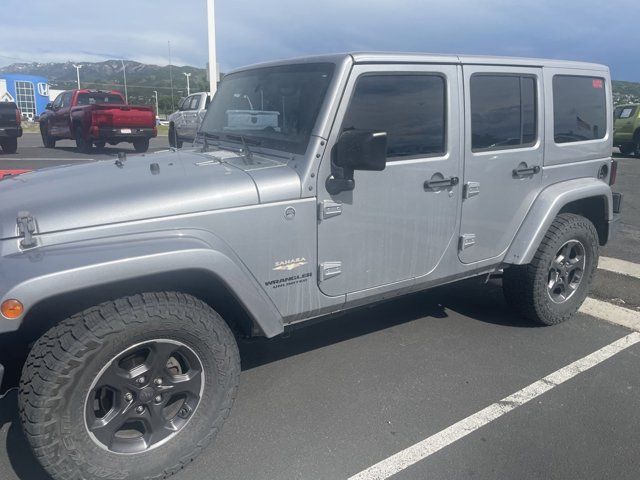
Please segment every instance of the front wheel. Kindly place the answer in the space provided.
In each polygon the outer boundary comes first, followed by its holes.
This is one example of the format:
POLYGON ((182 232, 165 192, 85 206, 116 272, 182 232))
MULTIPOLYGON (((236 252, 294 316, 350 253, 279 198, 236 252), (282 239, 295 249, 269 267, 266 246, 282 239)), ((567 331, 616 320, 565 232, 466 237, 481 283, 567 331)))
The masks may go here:
POLYGON ((503 290, 506 298, 511 307, 527 319, 543 325, 555 325, 568 319, 577 311, 587 296, 598 262, 599 238, 594 226, 587 218, 574 214, 564 213, 557 216, 542 241, 531 263, 527 265, 514 265, 505 269, 503 277, 503 290))
POLYGON ((40 124, 40 129, 42 141, 45 148, 55 148, 56 140, 55 138, 50 135, 48 131, 48 127, 44 124, 40 124))
POLYGON ((91 308, 58 324, 36 342, 23 370, 20 388, 20 409, 24 430, 37 458, 54 479, 105 479, 140 480, 165 478, 178 471, 195 458, 215 436, 228 415, 237 391, 240 369, 238 349, 232 332, 220 316, 206 304, 193 297, 179 293, 163 292, 131 296, 91 308))
POLYGON ((148 151, 150 142, 148 138, 145 138, 141 139, 137 139, 133 141, 133 145, 136 152, 139 153, 143 153, 148 151))
POLYGON ((168 137, 170 147, 178 148, 182 148, 183 144, 183 141, 178 137, 177 132, 174 125, 173 124, 169 126, 168 137))

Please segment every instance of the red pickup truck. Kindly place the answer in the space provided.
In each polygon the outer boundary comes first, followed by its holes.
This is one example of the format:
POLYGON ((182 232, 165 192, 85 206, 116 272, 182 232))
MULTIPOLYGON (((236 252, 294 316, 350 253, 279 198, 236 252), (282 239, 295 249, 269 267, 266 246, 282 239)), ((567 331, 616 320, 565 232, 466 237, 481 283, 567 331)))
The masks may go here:
POLYGON ((157 137, 156 118, 153 108, 144 106, 129 106, 120 92, 81 89, 61 92, 52 103, 48 104, 46 110, 40 118, 40 129, 44 146, 53 149, 57 140, 64 139, 74 139, 79 151, 89 153, 94 144, 99 150, 107 144, 115 145, 122 142, 132 142, 136 152, 142 153, 148 150, 150 138, 157 137))

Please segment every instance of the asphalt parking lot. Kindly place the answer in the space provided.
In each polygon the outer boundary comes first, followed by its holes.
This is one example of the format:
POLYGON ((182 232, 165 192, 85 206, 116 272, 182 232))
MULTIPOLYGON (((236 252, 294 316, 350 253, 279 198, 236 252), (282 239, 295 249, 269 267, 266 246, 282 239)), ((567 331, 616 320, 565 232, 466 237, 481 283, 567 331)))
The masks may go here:
MULTIPOLYGON (((243 372, 236 405, 216 442, 175 480, 226 479, 382 479, 395 472, 394 479, 637 479, 640 468, 640 414, 640 342, 633 330, 610 322, 618 321, 640 330, 640 201, 640 159, 618 157, 620 164, 615 190, 624 193, 623 222, 618 237, 600 253, 604 257, 588 304, 573 320, 555 327, 539 328, 521 321, 505 306, 498 278, 484 285, 481 278, 439 288, 347 314, 297 330, 281 338, 241 343, 243 372)), ((14 391, 0 401, 0 480, 44 480, 48 478, 34 460, 20 431, 14 391)), ((108 148, 104 155, 75 154, 72 142, 60 142, 60 148, 45 150, 36 134, 25 134, 17 155, 0 155, 0 169, 35 168, 108 158, 119 150, 108 148)), ((152 150, 166 149, 166 137, 152 141, 152 150)))

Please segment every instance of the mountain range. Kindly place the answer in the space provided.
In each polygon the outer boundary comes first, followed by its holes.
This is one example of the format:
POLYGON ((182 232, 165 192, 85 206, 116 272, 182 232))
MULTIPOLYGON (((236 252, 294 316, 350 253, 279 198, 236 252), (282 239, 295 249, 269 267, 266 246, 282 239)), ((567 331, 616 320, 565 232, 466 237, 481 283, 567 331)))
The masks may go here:
MULTIPOLYGON (((125 61, 129 101, 133 104, 154 104, 154 90, 158 92, 160 113, 168 113, 174 110, 180 97, 186 96, 186 78, 183 73, 190 73, 190 91, 194 92, 208 90, 208 83, 205 69, 189 66, 159 66, 130 61, 125 61)), ((43 76, 48 79, 51 89, 70 89, 76 87, 76 70, 72 62, 60 63, 33 63, 17 63, 0 68, 0 73, 20 73, 43 76)), ((121 60, 110 60, 102 62, 83 62, 80 71, 81 87, 86 88, 124 90, 123 66, 121 60)), ((614 104, 618 105, 630 103, 640 103, 640 83, 621 81, 613 81, 614 104)))
MULTIPOLYGON (((149 104, 153 105, 155 101, 154 90, 158 92, 159 108, 160 112, 165 113, 172 111, 180 98, 187 95, 186 77, 182 72, 191 74, 189 79, 191 92, 208 90, 208 81, 205 69, 188 66, 162 66, 146 64, 125 60, 127 88, 130 104, 149 104), (172 89, 173 91, 173 108, 172 105, 172 89)), ((57 63, 17 63, 0 68, 0 73, 20 73, 32 75, 39 75, 47 78, 50 88, 60 90, 76 88, 77 84, 76 71, 73 62, 57 63)), ((123 65, 120 60, 109 60, 102 62, 81 62, 80 75, 81 88, 87 88, 124 91, 124 80, 123 65)))

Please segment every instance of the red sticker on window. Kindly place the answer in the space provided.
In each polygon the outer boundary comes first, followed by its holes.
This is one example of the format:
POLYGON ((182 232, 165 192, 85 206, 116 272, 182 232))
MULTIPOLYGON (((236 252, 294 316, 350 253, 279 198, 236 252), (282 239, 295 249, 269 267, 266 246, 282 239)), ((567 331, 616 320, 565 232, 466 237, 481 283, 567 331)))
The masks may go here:
POLYGON ((593 79, 592 86, 593 84, 593 88, 600 89, 604 88, 604 84, 603 80, 599 79, 593 79))

